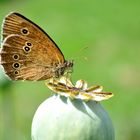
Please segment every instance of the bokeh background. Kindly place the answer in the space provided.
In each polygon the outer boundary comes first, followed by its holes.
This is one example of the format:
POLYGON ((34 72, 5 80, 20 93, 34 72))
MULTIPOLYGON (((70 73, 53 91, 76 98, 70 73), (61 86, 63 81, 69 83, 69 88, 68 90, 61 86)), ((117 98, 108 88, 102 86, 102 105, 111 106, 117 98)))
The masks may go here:
MULTIPOLYGON (((113 122, 116 136, 116 140, 140 140, 140 1, 136 0, 132 1, 133 0, 103 0, 99 1, 95 0, 73 0, 69 1, 63 0, 56 1, 52 0, 23 0, 25 1, 17 0, 0 0, 0 25, 5 15, 12 11, 17 11, 24 15, 42 27, 53 39, 61 49, 67 59, 73 59, 75 64, 72 76, 74 82, 79 79, 87 80, 90 85, 103 85, 105 91, 113 92, 115 96, 109 100, 101 102, 102 104, 109 114, 113 122)), ((30 140, 31 124, 33 116, 39 104, 53 94, 45 85, 44 82, 17 82, 7 81, 5 75, 4 77, 3 72, 0 68, 0 140, 30 140)))

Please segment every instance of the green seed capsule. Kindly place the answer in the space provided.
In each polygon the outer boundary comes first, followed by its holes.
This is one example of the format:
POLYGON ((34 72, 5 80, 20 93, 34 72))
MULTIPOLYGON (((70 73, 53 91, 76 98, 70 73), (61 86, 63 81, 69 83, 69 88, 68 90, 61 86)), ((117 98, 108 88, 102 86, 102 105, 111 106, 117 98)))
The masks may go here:
POLYGON ((32 140, 114 140, 114 129, 111 122, 110 118, 107 113, 100 104, 94 101, 85 102, 81 100, 75 99, 77 100, 70 100, 69 98, 53 95, 55 96, 51 97, 42 103, 37 110, 33 119, 32 126, 32 140))

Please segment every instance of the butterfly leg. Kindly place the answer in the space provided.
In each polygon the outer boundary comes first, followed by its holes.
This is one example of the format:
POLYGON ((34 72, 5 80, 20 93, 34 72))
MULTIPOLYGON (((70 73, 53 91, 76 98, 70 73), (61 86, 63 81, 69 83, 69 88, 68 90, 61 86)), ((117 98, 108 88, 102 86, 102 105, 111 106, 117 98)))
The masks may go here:
POLYGON ((71 74, 70 73, 66 73, 66 77, 65 75, 66 79, 66 87, 69 86, 73 87, 73 85, 71 81, 71 74))

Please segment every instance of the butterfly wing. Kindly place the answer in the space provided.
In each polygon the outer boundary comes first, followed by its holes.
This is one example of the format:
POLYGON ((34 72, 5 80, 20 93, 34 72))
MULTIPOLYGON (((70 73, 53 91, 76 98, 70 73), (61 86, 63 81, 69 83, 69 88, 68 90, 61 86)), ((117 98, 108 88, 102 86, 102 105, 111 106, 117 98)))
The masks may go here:
POLYGON ((12 13, 7 16, 6 17, 3 23, 3 27, 2 36, 3 36, 2 41, 1 62, 4 68, 6 73, 11 79, 16 80, 44 80, 49 78, 53 76, 55 76, 53 72, 57 65, 61 65, 65 62, 64 57, 61 51, 60 50, 51 38, 42 29, 32 22, 23 16, 17 13, 12 13))

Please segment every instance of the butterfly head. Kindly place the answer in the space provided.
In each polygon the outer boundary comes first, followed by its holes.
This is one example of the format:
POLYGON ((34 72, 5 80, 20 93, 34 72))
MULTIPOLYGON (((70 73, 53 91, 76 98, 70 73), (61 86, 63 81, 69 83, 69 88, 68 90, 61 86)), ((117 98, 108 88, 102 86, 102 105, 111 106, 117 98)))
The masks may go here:
POLYGON ((69 70, 71 70, 73 66, 73 60, 69 61, 65 61, 64 64, 65 68, 69 70))
POLYGON ((56 70, 55 73, 55 77, 59 77, 68 73, 72 73, 73 64, 73 60, 71 61, 66 61, 62 64, 64 65, 59 66, 56 70))

